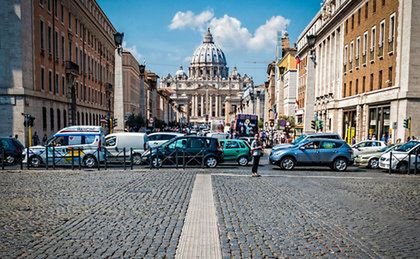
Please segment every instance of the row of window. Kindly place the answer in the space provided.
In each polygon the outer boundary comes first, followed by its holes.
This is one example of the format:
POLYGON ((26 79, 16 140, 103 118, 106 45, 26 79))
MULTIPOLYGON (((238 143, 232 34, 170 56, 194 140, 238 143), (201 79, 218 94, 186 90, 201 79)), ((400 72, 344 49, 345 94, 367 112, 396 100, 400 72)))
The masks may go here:
MULTIPOLYGON (((88 78, 96 82, 107 82, 111 80, 111 76, 112 72, 107 69, 105 65, 99 60, 95 59, 80 48, 80 50, 77 44, 75 46, 75 51, 73 55, 73 45, 70 39, 67 47, 69 60, 74 61, 78 64, 80 69, 85 73, 88 78), (72 59, 74 55, 75 59, 72 59)), ((52 27, 48 25, 47 32, 47 47, 45 44, 44 34, 45 26, 44 22, 41 18, 40 23, 40 44, 41 52, 43 55, 46 46, 49 56, 51 58, 54 51, 54 58, 57 63, 61 57, 64 66, 66 48, 65 37, 63 33, 61 35, 61 42, 59 39, 59 32, 57 31, 54 32, 54 41, 52 41, 52 27), (54 44, 54 48, 53 48, 52 44, 54 44)))
MULTIPOLYGON (((386 28, 386 19, 380 22, 379 29, 379 34, 378 43, 376 43, 377 35, 376 26, 373 26, 370 31, 370 43, 369 40, 369 31, 364 32, 363 36, 356 37, 356 41, 351 41, 349 45, 345 45, 344 50, 344 55, 343 59, 344 63, 344 72, 346 72, 348 62, 350 71, 353 67, 353 60, 357 68, 360 64, 360 53, 362 56, 362 64, 365 65, 369 59, 372 64, 375 60, 376 55, 381 59, 383 58, 385 50, 386 28), (370 45, 369 52, 369 56, 368 53, 368 45, 370 45), (378 51, 376 51, 376 46, 378 46, 378 51)), ((395 42, 395 12, 389 17, 388 42, 388 48, 387 50, 388 54, 392 54, 394 52, 395 42)))
MULTIPOLYGON (((352 80, 348 84, 346 83, 343 84, 343 97, 345 97, 367 92, 375 90, 374 89, 374 76, 375 78, 374 72, 370 74, 369 88, 367 90, 366 85, 366 76, 362 76, 361 86, 359 86, 359 79, 354 80, 354 85, 352 80), (354 89, 353 86, 355 87, 354 89)), ((392 86, 393 74, 393 68, 391 65, 388 69, 388 76, 386 81, 384 81, 383 73, 383 69, 378 72, 377 83, 377 88, 375 89, 383 89, 381 88, 392 86)))
MULTIPOLYGON (((345 21, 345 33, 346 35, 349 31, 349 24, 350 22, 350 27, 352 31, 355 27, 355 14, 353 14, 350 18, 345 21)), ((365 5, 364 6, 364 16, 365 20, 367 20, 369 16, 369 1, 366 1, 365 5)), ((362 7, 357 10, 357 24, 359 27, 361 23, 362 11, 363 7, 362 7)), ((372 13, 374 16, 377 10, 377 0, 370 0, 372 3, 372 13)), ((385 7, 387 1, 396 1, 394 0, 380 0, 382 4, 382 7, 385 7)))
MULTIPOLYGON (((68 15, 68 27, 70 31, 72 31, 73 25, 73 21, 74 19, 76 37, 82 32, 87 33, 88 45, 90 46, 99 52, 99 49, 101 49, 101 44, 80 22, 77 18, 73 16, 69 10, 68 15)), ((92 15, 96 19, 99 24, 101 28, 103 28, 108 35, 112 37, 113 35, 113 30, 109 24, 108 25, 107 20, 101 13, 101 12, 91 0, 85 1, 87 0, 81 0, 85 7, 92 15)), ((56 0, 52 3, 52 0, 39 0, 39 4, 43 9, 46 4, 49 15, 51 13, 53 7, 55 17, 58 18, 58 8, 60 5, 60 20, 64 25, 65 16, 64 5, 56 0)), ((84 38, 86 43, 86 34, 82 37, 84 38)))
MULTIPOLYGON (((67 110, 63 110, 50 108, 49 111, 49 125, 51 131, 59 130, 67 126, 67 110)), ((101 120, 101 115, 99 114, 83 112, 77 112, 77 118, 76 116, 77 125, 100 125, 101 123, 100 118, 101 120)), ((43 131, 47 131, 48 122, 47 115, 47 108, 42 106, 42 119, 43 131)))

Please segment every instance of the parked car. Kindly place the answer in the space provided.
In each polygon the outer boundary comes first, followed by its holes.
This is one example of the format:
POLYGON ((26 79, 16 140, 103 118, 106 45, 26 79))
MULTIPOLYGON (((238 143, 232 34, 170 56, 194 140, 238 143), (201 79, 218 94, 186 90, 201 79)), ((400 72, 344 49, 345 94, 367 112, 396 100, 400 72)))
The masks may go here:
POLYGON ((296 166, 302 165, 319 166, 326 165, 337 171, 345 171, 349 165, 354 163, 353 151, 349 145, 343 140, 327 139, 308 139, 288 148, 272 150, 269 159, 270 163, 278 166, 285 170, 291 170, 296 166))
POLYGON ((150 158, 153 167, 160 167, 164 164, 176 165, 174 164, 182 165, 185 161, 187 165, 193 164, 200 164, 203 160, 205 167, 213 168, 224 161, 223 149, 220 145, 219 141, 215 138, 191 136, 179 136, 159 146, 150 149, 143 153, 142 160, 149 163, 150 158))
POLYGON ((25 157, 24 162, 29 164, 34 167, 38 167, 47 162, 47 153, 48 155, 48 163, 53 164, 53 158, 56 165, 72 165, 72 154, 75 161, 74 163, 79 163, 79 157, 80 159, 80 163, 89 168, 96 167, 98 163, 104 161, 105 148, 101 145, 105 142, 105 136, 102 127, 96 126, 71 126, 62 129, 53 135, 47 142, 46 146, 34 146, 29 148, 29 155, 26 157, 26 148, 23 153, 25 157))
POLYGON ((339 134, 333 133, 307 133, 301 135, 292 142, 291 143, 281 144, 277 145, 272 148, 274 150, 285 148, 288 148, 294 145, 296 145, 306 140, 320 138, 327 139, 331 139, 340 140, 342 139, 339 134))
POLYGON ((207 137, 215 138, 219 140, 227 139, 229 136, 229 134, 228 133, 218 132, 211 132, 206 134, 207 137))
POLYGON ((355 156, 359 155, 360 154, 368 153, 372 152, 376 152, 385 147, 386 147, 386 145, 383 141, 375 140, 365 140, 353 145, 352 146, 355 156))
POLYGON ((386 153, 381 156, 379 160, 379 168, 389 170, 391 162, 391 170, 393 171, 395 170, 401 172, 407 172, 409 168, 411 170, 415 168, 416 164, 416 155, 417 157, 417 169, 420 170, 420 141, 410 141, 396 148, 394 151, 386 153), (391 156, 392 153, 392 158, 391 156), (410 164, 409 162, 410 159, 410 164))
POLYGON ((384 147, 377 151, 361 154, 355 156, 355 165, 362 167, 365 167, 373 169, 377 169, 379 166, 379 160, 382 154, 384 154, 394 150, 400 146, 401 145, 395 145, 394 144, 384 147))
POLYGON ((4 161, 5 164, 12 165, 20 161, 23 159, 22 154, 24 147, 16 138, 8 137, 0 137, 0 162, 4 161))
POLYGON ((148 135, 148 139, 147 146, 148 148, 152 148, 163 144, 168 141, 174 138, 185 135, 181 133, 171 132, 155 132, 157 133, 152 133, 148 135))
POLYGON ((123 132, 119 133, 108 134, 105 138, 106 147, 107 155, 107 162, 122 162, 124 158, 124 147, 126 151, 126 158, 127 160, 131 159, 130 153, 132 148, 132 156, 133 164, 138 165, 142 162, 141 156, 146 149, 147 149, 146 144, 148 140, 148 136, 144 133, 128 132, 123 132))
POLYGON ((241 137, 238 139, 243 140, 250 145, 252 144, 252 143, 255 139, 255 137, 241 137))
POLYGON ((246 166, 252 159, 250 150, 251 150, 250 146, 244 140, 230 139, 227 139, 223 140, 219 140, 219 141, 223 148, 224 158, 225 161, 237 161, 238 164, 242 166, 246 166))

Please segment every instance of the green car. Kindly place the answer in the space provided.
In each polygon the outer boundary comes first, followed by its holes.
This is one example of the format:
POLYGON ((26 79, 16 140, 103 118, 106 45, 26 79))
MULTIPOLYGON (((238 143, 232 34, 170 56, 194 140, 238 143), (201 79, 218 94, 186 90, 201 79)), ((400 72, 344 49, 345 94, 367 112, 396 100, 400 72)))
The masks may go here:
POLYGON ((242 166, 246 166, 251 160, 250 146, 243 140, 235 139, 222 139, 224 140, 219 140, 219 141, 223 148, 224 158, 225 161, 237 161, 238 164, 242 166))

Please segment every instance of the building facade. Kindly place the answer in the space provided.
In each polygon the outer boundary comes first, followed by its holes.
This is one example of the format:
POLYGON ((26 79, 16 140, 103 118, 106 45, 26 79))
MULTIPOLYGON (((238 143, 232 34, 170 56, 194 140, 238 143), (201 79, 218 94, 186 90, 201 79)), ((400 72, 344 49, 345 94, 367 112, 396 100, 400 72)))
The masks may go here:
POLYGON ((371 137, 390 139, 406 138, 408 134, 420 135, 419 114, 416 110, 420 108, 419 82, 411 68, 418 66, 417 51, 418 45, 414 39, 420 32, 418 25, 420 21, 414 14, 420 10, 420 5, 416 1, 378 0, 346 0, 338 1, 326 0, 318 13, 298 39, 298 53, 300 60, 298 67, 298 95, 299 109, 297 115, 297 121, 303 116, 304 131, 312 131, 310 123, 312 120, 321 122, 315 130, 340 133, 348 142, 357 141, 371 137), (403 127, 403 120, 411 117, 411 132, 403 127), (309 46, 308 41, 310 37, 315 38, 314 46, 309 46), (309 108, 314 107, 313 114, 309 108))
POLYGON ((122 55, 123 82, 123 99, 124 117, 126 118, 132 114, 136 115, 140 114, 140 101, 141 103, 140 94, 140 86, 141 88, 140 79, 140 73, 139 64, 134 56, 130 52, 124 51, 122 55))
POLYGON ((24 119, 22 113, 29 114, 35 117, 34 130, 41 138, 44 134, 48 136, 65 126, 70 124, 89 125, 100 125, 100 115, 106 115, 112 112, 112 88, 114 76, 114 59, 113 55, 115 47, 113 36, 115 30, 112 24, 95 1, 40 0, 38 1, 4 1, 0 11, 0 15, 4 19, 0 26, 1 32, 8 37, 1 37, 0 58, 1 62, 0 73, 0 117, 2 121, 0 128, 0 135, 18 135, 20 140, 27 139, 27 134, 23 125, 24 119), (71 105, 74 100, 75 105, 71 105))
POLYGON ((253 84, 252 78, 246 75, 240 75, 235 67, 230 75, 225 56, 222 50, 214 43, 210 29, 204 37, 203 42, 193 53, 187 75, 181 66, 174 76, 169 74, 160 81, 160 89, 168 89, 173 93, 171 97, 177 110, 177 121, 187 121, 193 123, 205 123, 211 120, 225 120, 225 124, 230 124, 233 120, 235 114, 238 110, 241 103, 241 98, 245 89, 253 84))

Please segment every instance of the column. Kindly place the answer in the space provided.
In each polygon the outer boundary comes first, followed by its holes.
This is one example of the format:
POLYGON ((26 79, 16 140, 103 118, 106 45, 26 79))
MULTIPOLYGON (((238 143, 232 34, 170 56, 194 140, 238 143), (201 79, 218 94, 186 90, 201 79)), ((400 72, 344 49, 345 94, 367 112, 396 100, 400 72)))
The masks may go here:
POLYGON ((215 109, 215 117, 218 117, 219 115, 219 97, 220 96, 216 95, 215 100, 216 103, 215 106, 216 104, 215 109))
POLYGON ((213 99, 211 94, 209 97, 209 103, 208 101, 209 110, 208 108, 209 113, 208 111, 209 117, 209 118, 212 117, 212 107, 213 101, 212 103, 213 99))
POLYGON ((201 115, 203 118, 204 114, 204 95, 201 95, 201 115))
POLYGON ((192 107, 191 112, 191 116, 194 117, 195 115, 195 95, 193 95, 191 99, 191 103, 192 107))
POLYGON ((114 117, 118 119, 119 122, 117 127, 115 127, 114 131, 117 132, 123 132, 124 130, 124 105, 123 86, 123 82, 122 59, 122 54, 119 53, 118 47, 115 51, 115 74, 114 79, 115 77, 114 90, 114 117))

